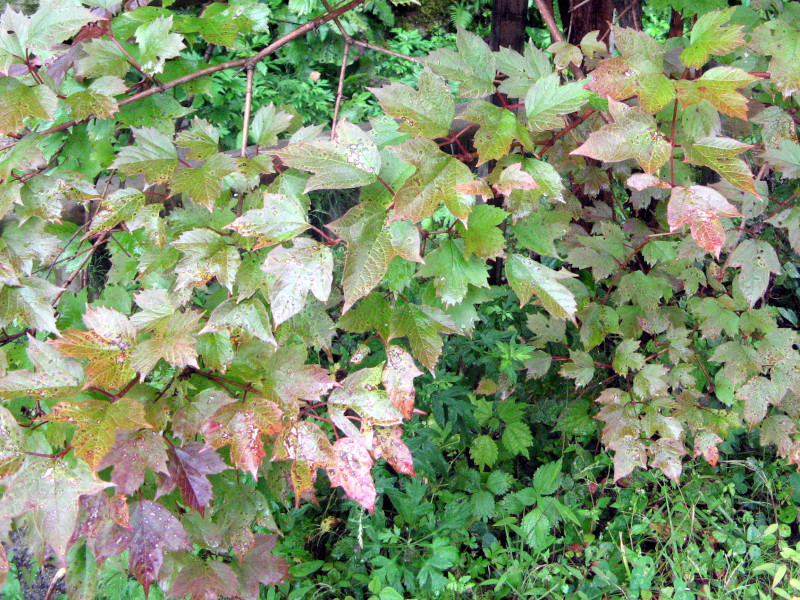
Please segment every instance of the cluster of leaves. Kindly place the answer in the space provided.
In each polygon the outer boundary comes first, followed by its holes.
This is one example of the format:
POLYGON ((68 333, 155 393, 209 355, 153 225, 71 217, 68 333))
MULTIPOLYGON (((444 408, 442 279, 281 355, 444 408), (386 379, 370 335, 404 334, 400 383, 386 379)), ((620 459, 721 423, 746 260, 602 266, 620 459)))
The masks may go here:
MULTIPOLYGON (((436 372, 446 335, 472 335, 480 306, 501 293, 513 294, 521 306, 536 304, 519 335, 497 341, 502 360, 476 390, 501 402, 475 401, 475 417, 486 428, 469 453, 478 467, 492 466, 504 456, 526 456, 534 443, 521 402, 509 400, 517 386, 553 372, 593 390, 599 413, 589 401, 570 405, 559 424, 565 431, 599 419, 604 443, 614 454, 614 482, 651 466, 678 482, 687 453, 716 465, 719 445, 744 423, 792 463, 800 463, 800 363, 791 307, 770 304, 772 286, 800 246, 793 180, 800 171, 794 99, 800 91, 798 7, 720 9, 700 16, 687 37, 660 43, 642 32, 615 28, 616 57, 591 33, 579 44, 493 52, 479 36, 460 30, 455 48, 430 52, 416 87, 397 82, 371 90, 388 118, 375 119, 368 131, 341 118, 327 139, 318 125, 294 129, 293 115, 270 104, 257 109, 244 136, 256 143, 255 152, 225 153, 215 126, 197 117, 176 130, 178 118, 190 115, 177 94, 204 93, 205 77, 229 67, 251 71, 263 54, 199 69, 194 44, 235 45, 239 35, 268 28, 270 6, 250 0, 210 4, 198 18, 146 6, 114 13, 109 1, 50 0, 30 17, 6 7, 0 25, 0 207, 5 215, 0 247, 0 442, 0 531, 24 526, 30 546, 68 566, 67 586, 91 586, 80 564, 103 563, 126 550, 128 568, 147 590, 155 582, 172 596, 257 598, 260 584, 276 584, 288 576, 288 563, 272 554, 275 527, 267 497, 315 502, 318 471, 369 512, 377 505, 373 463, 383 458, 397 474, 414 476, 412 453, 402 440, 402 426, 417 413, 415 379, 436 372), (309 222, 310 192, 356 188, 359 203, 323 229, 309 222), (85 266, 101 254, 111 266, 99 295, 71 287, 85 266), (333 343, 346 334, 364 343, 345 360, 333 343), (90 216, 81 226, 61 222, 78 202, 90 216), (53 272, 62 265, 70 275, 54 284, 53 272), (477 124, 471 147, 461 136, 477 124)), ((560 464, 538 470, 522 506, 532 509, 516 530, 545 548, 557 521, 581 522, 554 494, 560 464)), ((300 27, 307 32, 364 2, 354 0, 300 27)), ((439 578, 450 556, 441 551, 422 582, 439 578)), ((485 495, 472 506, 475 517, 488 517, 493 499, 485 495)))

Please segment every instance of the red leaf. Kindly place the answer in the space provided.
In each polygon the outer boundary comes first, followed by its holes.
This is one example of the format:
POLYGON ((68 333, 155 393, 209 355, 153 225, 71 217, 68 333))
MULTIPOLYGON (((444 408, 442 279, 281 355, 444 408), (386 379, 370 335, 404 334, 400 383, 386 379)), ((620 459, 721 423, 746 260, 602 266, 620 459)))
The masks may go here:
POLYGON ((719 257, 725 238, 725 231, 720 221, 720 217, 740 217, 741 213, 723 196, 714 189, 704 186, 692 186, 688 187, 676 186, 672 191, 667 210, 667 215, 670 231, 674 231, 685 224, 689 225, 692 236, 701 247, 719 257))
POLYGON ((240 567, 236 569, 239 579, 241 596, 246 600, 255 600, 259 598, 260 584, 267 585, 276 585, 288 579, 289 575, 287 562, 281 557, 275 556, 270 552, 276 546, 277 536, 273 535, 260 535, 255 535, 255 545, 240 558, 240 567))
POLYGON ((130 521, 132 532, 129 542, 129 570, 143 586, 147 596, 151 583, 157 578, 163 563, 163 554, 165 549, 176 551, 191 549, 184 528, 168 509, 158 503, 147 500, 140 500, 130 505, 130 521))
POLYGON ((131 534, 126 505, 124 511, 119 506, 120 499, 124 505, 124 497, 117 495, 111 499, 104 493, 91 496, 82 496, 80 502, 80 509, 78 525, 73 532, 70 543, 75 543, 82 537, 86 538, 87 546, 92 549, 98 565, 102 565, 106 559, 119 554, 128 548, 131 534))
POLYGON ((229 597, 236 595, 238 589, 236 574, 227 564, 214 560, 204 561, 189 554, 185 559, 186 563, 175 579, 167 598, 183 598, 191 593, 191 600, 216 600, 220 595, 229 597))
POLYGON ((159 487, 157 496, 168 494, 177 486, 180 490, 183 501, 187 506, 196 510, 202 515, 213 497, 211 484, 206 476, 210 474, 221 473, 229 468, 215 451, 198 442, 190 442, 181 447, 173 447, 168 450, 169 461, 167 464, 168 474, 159 487))
POLYGON ((167 474, 167 461, 166 444, 162 435, 151 431, 136 432, 121 430, 117 430, 116 440, 112 448, 99 464, 98 470, 102 470, 113 466, 111 478, 116 487, 117 491, 127 496, 132 495, 144 482, 146 469, 156 472, 167 474))
POLYGON ((334 443, 335 463, 326 470, 332 486, 341 486, 349 497, 364 507, 370 512, 374 512, 374 507, 377 494, 371 474, 371 469, 373 461, 366 448, 353 438, 341 438, 334 443))
POLYGON ((415 394, 415 389, 413 380, 423 374, 417 367, 411 355, 400 346, 392 345, 387 352, 387 362, 382 375, 382 382, 392 404, 400 410, 405 419, 410 419, 414 408, 415 394))
POLYGON ((413 476, 415 475, 413 464, 413 459, 410 451, 406 445, 402 442, 402 429, 399 425, 392 427, 379 427, 374 429, 374 445, 372 451, 373 456, 377 459, 383 456, 397 472, 413 476))

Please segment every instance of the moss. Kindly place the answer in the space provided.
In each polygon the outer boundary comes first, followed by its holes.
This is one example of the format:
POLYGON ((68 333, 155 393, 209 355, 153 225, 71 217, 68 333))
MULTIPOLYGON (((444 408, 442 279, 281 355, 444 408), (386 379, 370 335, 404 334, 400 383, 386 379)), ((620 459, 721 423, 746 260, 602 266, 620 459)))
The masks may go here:
POLYGON ((426 34, 430 34, 437 28, 449 28, 451 23, 450 9, 453 5, 453 0, 420 0, 420 6, 397 7, 397 25, 405 29, 417 29, 421 30, 426 34))

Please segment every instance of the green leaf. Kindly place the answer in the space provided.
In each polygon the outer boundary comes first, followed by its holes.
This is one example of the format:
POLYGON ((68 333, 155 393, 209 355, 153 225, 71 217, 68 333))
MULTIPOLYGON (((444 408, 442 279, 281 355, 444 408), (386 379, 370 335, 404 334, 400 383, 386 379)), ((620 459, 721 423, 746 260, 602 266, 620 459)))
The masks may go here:
POLYGON ((542 78, 533 85, 525 96, 525 106, 528 119, 528 127, 535 132, 540 132, 563 127, 564 123, 563 116, 578 110, 589 100, 590 92, 582 87, 580 81, 561 85, 558 74, 553 74, 542 78))
POLYGON ((800 177, 800 146, 797 142, 786 139, 781 139, 778 143, 778 148, 768 148, 763 154, 764 160, 772 167, 781 170, 783 179, 794 179, 800 177))
POLYGON ((401 160, 416 167, 416 172, 397 189, 394 198, 396 209, 393 219, 407 219, 416 222, 432 215, 442 202, 455 217, 463 220, 467 218, 474 203, 474 196, 457 191, 456 186, 472 182, 474 178, 468 167, 456 158, 441 151, 434 141, 415 138, 392 148, 401 160))
POLYGON ((497 443, 490 437, 485 434, 474 439, 469 448, 470 456, 475 463, 482 471, 484 467, 492 467, 496 463, 498 455, 497 443))
POLYGON ((19 397, 30 396, 37 398, 63 397, 75 394, 82 388, 84 380, 83 371, 77 361, 65 357, 52 347, 29 336, 26 353, 34 368, 33 372, 22 370, 10 371, 4 377, 0 378, 0 399, 6 400, 19 397))
POLYGON ((645 364, 643 355, 637 351, 640 347, 640 341, 631 339, 625 339, 617 346, 612 363, 614 371, 622 375, 627 375, 630 370, 637 371, 643 368, 645 364))
POLYGON ((234 158, 222 153, 213 154, 202 166, 195 168, 184 168, 177 171, 173 176, 170 183, 173 193, 186 193, 190 199, 206 207, 209 211, 213 210, 216 202, 225 187, 222 178, 237 171, 237 164, 234 158))
POLYGON ((443 345, 440 333, 458 333, 456 325, 452 318, 439 309, 430 306, 405 303, 393 313, 390 323, 390 338, 407 336, 414 357, 434 375, 436 364, 440 356, 443 345))
POLYGON ((0 39, 0 48, 19 57, 24 57, 30 53, 46 57, 53 56, 52 47, 68 39, 80 31, 87 24, 97 20, 97 16, 84 7, 64 0, 52 0, 40 5, 38 10, 29 17, 14 10, 8 3, 1 22, 3 35, 0 39))
POLYGON ((716 171, 722 177, 735 187, 745 192, 758 196, 750 169, 744 161, 735 156, 752 147, 749 145, 730 138, 714 137, 706 137, 695 142, 684 146, 685 160, 689 163, 708 167, 716 171))
POLYGON ((18 319, 28 327, 57 334, 58 332, 52 300, 60 292, 58 288, 47 281, 37 277, 20 277, 18 280, 19 288, 5 285, 0 286, 0 326, 5 327, 18 319))
POLYGON ((97 560, 84 541, 80 541, 71 547, 67 554, 67 562, 66 585, 68 597, 75 600, 95 600, 98 582, 97 565, 97 560))
POLYGON ((575 380, 575 384, 579 387, 583 387, 589 383, 593 377, 595 368, 593 359, 587 352, 570 350, 570 361, 563 362, 559 373, 563 376, 575 380))
POLYGON ((519 254, 511 254, 505 266, 506 274, 509 284, 520 300, 520 305, 525 306, 534 294, 549 313, 556 318, 568 319, 574 323, 577 306, 573 293, 558 281, 576 276, 563 270, 555 271, 519 254))
POLYGON ((183 42, 183 36, 177 33, 169 33, 173 26, 173 17, 159 17, 147 24, 140 25, 135 34, 140 53, 139 62, 145 73, 152 75, 163 72, 165 60, 177 57, 185 46, 183 42))
POLYGON ((187 149, 187 158, 197 160, 205 160, 210 158, 219 151, 219 131, 207 121, 195 116, 189 128, 179 132, 176 137, 175 143, 179 146, 187 149))
POLYGON ((368 134, 346 120, 342 120, 337 125, 335 142, 317 141, 290 144, 283 149, 270 152, 276 155, 288 166, 313 172, 306 185, 305 192, 321 189, 344 189, 365 186, 375 181, 381 165, 381 159, 377 147, 368 134))
POLYGON ((764 296, 770 281, 770 272, 780 276, 782 272, 781 264, 774 247, 769 241, 748 239, 739 244, 728 258, 728 264, 732 267, 741 267, 741 272, 738 281, 738 285, 751 308, 764 296))
POLYGON ((18 132, 24 128, 24 120, 29 117, 46 120, 53 119, 58 103, 58 99, 53 91, 45 85, 27 86, 16 78, 12 77, 1 77, 0 82, 0 135, 18 132))
POLYGON ((96 233, 100 231, 112 229, 121 223, 133 220, 145 204, 145 194, 135 188, 123 188, 112 192, 102 199, 91 223, 89 233, 96 233))
POLYGON ((559 460, 541 465, 534 474, 533 483, 533 487, 538 494, 545 496, 553 494, 557 491, 562 469, 562 462, 560 458, 559 460))
POLYGON ((496 55, 498 69, 508 77, 501 82, 498 88, 500 92, 514 98, 524 98, 533 83, 554 72, 549 57, 535 46, 532 40, 529 40, 525 47, 522 55, 508 47, 501 47, 496 55))
POLYGON ((528 131, 511 111, 482 100, 478 100, 470 103, 462 115, 463 119, 477 123, 480 127, 474 136, 473 140, 479 156, 478 166, 490 160, 498 160, 508 154, 514 139, 518 139, 527 148, 532 148, 532 142, 528 131))
POLYGON ((689 187, 677 186, 672 189, 667 211, 667 216, 671 231, 675 231, 687 223, 690 227, 691 235, 700 247, 712 253, 718 258, 725 240, 725 232, 720 217, 738 217, 742 215, 727 199, 714 189, 704 186, 693 186, 689 187))
POLYGON ((554 55, 554 62, 556 69, 560 71, 566 69, 571 63, 579 67, 583 60, 583 55, 579 47, 564 41, 558 41, 551 44, 546 50, 554 55))
POLYGON ((454 101, 449 88, 444 80, 425 68, 419 76, 418 91, 411 87, 402 83, 392 83, 381 88, 368 88, 378 99, 381 106, 388 115, 401 120, 398 131, 431 139, 448 137, 454 116, 454 101))
POLYGON ((457 52, 449 49, 438 49, 430 53, 424 62, 433 72, 448 79, 459 83, 458 96, 464 98, 478 98, 490 95, 495 92, 494 81, 496 73, 494 56, 489 47, 480 37, 459 27, 456 40, 457 52))
MULTIPOLYGON (((752 30, 750 46, 757 52, 771 56, 769 66, 770 78, 786 98, 800 91, 800 35, 800 28, 797 23, 778 18, 766 22, 752 30)), ((791 18, 788 12, 786 18, 791 18)))
POLYGON ((465 256, 470 257, 473 253, 479 258, 485 260, 504 256, 504 251, 506 243, 503 233, 497 226, 504 222, 508 216, 507 212, 500 208, 487 204, 481 204, 474 207, 471 212, 466 227, 460 222, 456 227, 464 242, 463 252, 465 256))
POLYGON ((278 143, 278 135, 286 130, 290 127, 293 115, 277 109, 271 101, 267 106, 262 107, 255 113, 251 127, 251 136, 258 145, 263 146, 272 146, 278 143))
POLYGON ((529 455, 528 450, 533 444, 534 440, 528 425, 523 422, 517 421, 507 424, 503 432, 501 440, 504 447, 512 456, 522 455, 528 458, 529 455))
POLYGON ((240 341, 242 333, 246 333, 262 341, 278 346, 272 333, 272 325, 263 302, 260 298, 256 297, 236 303, 233 299, 225 300, 214 309, 209 316, 205 326, 199 333, 204 333, 226 331, 233 337, 240 341))
POLYGON ((338 322, 338 327, 353 333, 364 333, 375 329, 382 339, 389 340, 389 324, 392 312, 387 300, 380 293, 374 292, 368 295, 353 308, 341 316, 338 322))
POLYGON ((175 290, 201 286, 216 277, 221 284, 232 291, 235 278, 241 262, 240 254, 235 247, 228 244, 226 238, 216 232, 206 229, 194 229, 184 233, 176 240, 171 245, 184 253, 184 257, 174 269, 178 275, 175 290))
POLYGON ((770 379, 759 376, 751 379, 740 388, 736 393, 736 398, 744 403, 744 418, 745 422, 751 430, 756 425, 763 421, 766 416, 769 405, 776 404, 780 401, 782 394, 770 379))
POLYGON ((111 117, 120 110, 114 97, 127 92, 127 86, 119 77, 105 76, 94 81, 88 89, 70 94, 64 101, 68 108, 72 117, 79 120, 86 119, 92 115, 103 119, 111 117))
POLYGON ((263 197, 263 208, 250 210, 225 227, 245 237, 257 237, 254 249, 258 249, 291 239, 304 232, 310 226, 307 219, 307 208, 297 197, 280 194, 275 194, 266 192, 263 197))
POLYGON ((426 254, 425 263, 417 272, 418 277, 433 277, 437 294, 441 299, 445 306, 459 304, 466 296, 469 285, 488 288, 488 267, 482 260, 475 256, 470 256, 468 260, 464 257, 463 244, 460 240, 453 240, 448 238, 435 250, 426 254))
POLYGON ((669 142, 659 130, 653 117, 640 108, 633 108, 613 100, 609 100, 609 110, 615 123, 606 125, 596 132, 591 133, 587 141, 570 153, 577 154, 608 162, 615 162, 634 158, 646 173, 656 173, 669 159, 672 150, 669 142))
POLYGON ((26 455, 26 441, 22 429, 18 424, 12 413, 4 407, 0 405, 0 480, 17 472, 22 465, 26 455))
POLYGON ((680 55, 680 59, 687 67, 699 69, 706 63, 711 55, 719 56, 728 54, 738 47, 745 44, 743 33, 743 27, 739 25, 725 25, 731 18, 736 10, 735 6, 727 9, 710 12, 699 17, 690 30, 689 39, 689 44, 680 55))
POLYGON ((136 145, 122 148, 110 168, 118 169, 126 175, 144 174, 148 183, 162 183, 167 181, 173 174, 178 165, 178 153, 170 137, 155 128, 132 128, 136 141, 136 145))
POLYGON ((347 256, 342 277, 345 301, 343 308, 343 314, 359 299, 367 295, 384 277, 391 261, 396 256, 415 262, 423 262, 419 254, 420 244, 419 234, 413 224, 407 221, 389 222, 385 208, 375 203, 356 205, 338 220, 328 225, 331 230, 347 242, 347 256))
POLYGON ((84 42, 81 46, 85 56, 76 63, 76 73, 83 77, 93 77, 112 76, 124 78, 131 66, 124 52, 112 40, 103 38, 96 38, 84 42))

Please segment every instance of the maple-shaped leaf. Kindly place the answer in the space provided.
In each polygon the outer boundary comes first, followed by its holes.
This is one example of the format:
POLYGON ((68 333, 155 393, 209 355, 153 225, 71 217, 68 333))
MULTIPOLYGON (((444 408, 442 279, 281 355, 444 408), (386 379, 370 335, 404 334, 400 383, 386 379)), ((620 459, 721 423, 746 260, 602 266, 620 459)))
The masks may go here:
POLYGON ((187 159, 206 160, 219 152, 219 131, 205 119, 194 117, 189 128, 181 131, 176 136, 175 143, 179 146, 187 149, 187 159))
POLYGON ((78 402, 62 402, 56 405, 47 416, 48 421, 66 422, 78 425, 71 442, 76 455, 83 459, 95 471, 103 458, 111 449, 114 443, 117 428, 130 430, 151 427, 146 418, 143 405, 132 398, 125 397, 113 402, 102 400, 86 400, 78 402))
POLYGON ((500 257, 504 257, 505 237, 502 230, 497 227, 507 219, 508 213, 502 209, 488 204, 482 204, 474 207, 470 214, 466 228, 462 223, 457 223, 456 228, 464 241, 463 251, 465 256, 475 255, 484 260, 500 257))
POLYGON ((375 329, 379 336, 385 341, 389 336, 389 325, 392 311, 387 300, 379 292, 373 292, 368 295, 340 318, 336 326, 351 333, 363 333, 375 329))
POLYGON ((133 188, 123 188, 112 192, 102 199, 92 220, 88 233, 93 233, 114 228, 121 223, 133 220, 145 204, 145 196, 143 192, 133 188))
POLYGON ((238 590, 238 582, 235 572, 228 564, 212 559, 206 561, 188 553, 179 559, 180 570, 173 581, 167 598, 183 598, 190 595, 192 600, 215 600, 220 596, 231 597, 236 595, 238 590))
POLYGON ((337 124, 335 142, 321 141, 303 142, 289 145, 282 149, 271 152, 279 157, 285 165, 315 173, 308 179, 304 192, 320 189, 344 189, 365 186, 375 181, 381 165, 381 157, 373 139, 358 126, 343 120, 337 124))
POLYGON ((782 272, 781 264, 774 246, 769 242, 762 240, 747 239, 739 244, 733 252, 728 256, 728 264, 732 267, 741 267, 741 272, 738 281, 738 285, 751 308, 763 297, 768 288, 771 272, 779 276, 782 272))
POLYGON ((153 501, 141 499, 130 504, 130 525, 131 533, 129 539, 129 570, 142 585, 147 596, 151 584, 158 578, 163 562, 165 550, 177 551, 191 549, 183 526, 165 506, 153 501))
POLYGON ((666 163, 672 150, 669 142, 659 130, 653 117, 641 108, 632 107, 609 99, 609 111, 615 122, 604 126, 598 131, 591 133, 587 141, 570 153, 577 154, 608 162, 615 162, 634 158, 646 173, 655 173, 666 163))
POLYGON ((409 261, 423 262, 420 256, 420 236, 413 224, 408 221, 398 221, 390 222, 385 208, 376 203, 365 203, 353 207, 342 217, 327 227, 347 242, 347 256, 342 277, 345 301, 342 312, 344 313, 359 299, 367 295, 384 277, 393 258, 399 256, 409 261))
POLYGON ((152 184, 166 182, 173 174, 178 165, 178 154, 171 138, 155 128, 132 128, 136 142, 135 146, 126 146, 119 151, 114 162, 110 168, 117 169, 127 175, 143 174, 147 182, 152 184))
POLYGON ((752 378, 739 388, 736 393, 736 399, 743 401, 744 405, 743 410, 745 423, 752 429, 756 425, 763 421, 766 416, 769 405, 777 404, 784 393, 775 386, 771 380, 761 376, 757 376, 752 378))
POLYGON ((199 333, 217 332, 224 331, 239 342, 243 332, 266 342, 277 345, 272 332, 272 326, 265 306, 262 300, 258 297, 245 300, 237 304, 233 299, 223 301, 209 315, 206 325, 199 333))
POLYGON ((684 225, 689 225, 692 236, 699 246, 718 257, 725 241, 725 232, 720 217, 741 217, 739 211, 723 196, 712 188, 704 186, 693 186, 687 187, 677 186, 672 189, 667 211, 667 216, 671 231, 675 231, 684 225))
POLYGON ((62 337, 49 342, 64 355, 76 358, 90 359, 85 371, 88 379, 88 385, 94 385, 103 389, 114 390, 122 388, 137 374, 129 362, 132 348, 136 345, 137 337, 136 329, 125 315, 113 309, 102 307, 89 307, 82 319, 90 331, 70 330, 63 332, 62 337))
POLYGON ((128 431, 119 429, 114 444, 97 466, 98 472, 113 466, 111 480, 116 487, 116 492, 130 496, 144 484, 146 468, 155 473, 167 474, 167 447, 163 436, 151 430, 137 431, 128 431))
POLYGON ((135 35, 139 49, 140 63, 145 73, 151 75, 163 72, 165 61, 177 57, 185 46, 182 41, 183 37, 177 33, 169 33, 173 26, 173 16, 159 17, 149 23, 144 24, 137 28, 135 35))
POLYGON ((495 92, 494 81, 496 73, 494 56, 489 46, 477 35, 459 27, 456 40, 457 52, 450 49, 438 49, 430 53, 424 62, 433 72, 459 84, 458 91, 458 96, 464 98, 478 98, 490 95, 495 92))
POLYGON ((156 496, 166 495, 176 487, 180 490, 183 503, 190 508, 197 510, 202 515, 213 497, 212 488, 207 475, 224 472, 228 467, 222 460, 218 453, 199 442, 189 442, 182 446, 170 446, 167 450, 168 459, 166 476, 161 480, 156 496))
POLYGON ((24 435, 21 428, 11 412, 3 406, 0 406, 0 480, 17 472, 22 464, 26 454, 26 444, 24 435))
POLYGON ((276 535, 256 534, 252 547, 240 557, 239 565, 234 565, 234 569, 237 571, 241 594, 245 600, 258 600, 261 584, 268 586, 273 586, 289 579, 288 564, 284 558, 271 554, 278 540, 276 535))
POLYGON ((531 298, 535 294, 543 306, 552 316, 562 319, 568 319, 574 323, 577 306, 574 296, 571 291, 558 281, 576 276, 563 270, 555 271, 519 254, 512 254, 505 264, 506 274, 509 284, 520 300, 520 305, 524 306, 531 298))
POLYGON ((85 55, 75 63, 75 72, 82 77, 91 77, 112 76, 124 78, 131 66, 123 50, 110 39, 102 38, 96 38, 81 43, 81 49, 85 55))
POLYGON ((579 67, 583 60, 583 55, 579 47, 564 41, 558 41, 551 44, 546 50, 554 55, 554 62, 556 69, 560 71, 566 69, 571 63, 579 67))
POLYGON ((401 120, 398 130, 405 133, 430 139, 443 138, 449 135, 454 115, 454 101, 451 91, 444 80, 425 68, 420 75, 418 81, 419 92, 409 85, 401 83, 392 83, 381 88, 368 88, 378 99, 381 106, 388 115, 401 120))
POLYGON ((507 155, 512 144, 515 139, 519 140, 526 148, 531 148, 532 144, 528 130, 511 111, 482 100, 478 100, 470 103, 461 116, 464 120, 475 122, 480 126, 473 139, 474 144, 479 156, 478 166, 490 160, 497 160, 507 155))
POLYGON ((139 343, 133 352, 131 359, 131 365, 143 378, 155 367, 159 360, 164 359, 173 367, 182 368, 188 366, 197 367, 196 335, 199 328, 200 313, 193 311, 176 312, 148 328, 152 331, 152 336, 139 343))
POLYGON ((416 171, 407 178, 396 192, 394 198, 395 207, 394 220, 405 219, 416 222, 432 215, 442 202, 455 217, 463 220, 467 218, 475 201, 474 196, 458 191, 457 186, 471 183, 474 178, 468 167, 456 158, 443 152, 434 141, 414 138, 402 144, 391 147, 401 160, 416 167, 416 171))
POLYGON ((470 284, 476 287, 489 287, 488 280, 488 266, 476 256, 472 255, 467 259, 464 254, 462 241, 448 238, 437 249, 426 254, 425 263, 417 272, 418 277, 431 277, 438 294, 445 306, 458 304, 465 298, 470 284))
POLYGON ((727 66, 712 68, 704 73, 700 78, 693 80, 678 80, 676 84, 677 88, 677 96, 684 108, 698 104, 703 100, 707 100, 720 112, 727 115, 747 120, 747 99, 736 89, 744 87, 760 79, 741 69, 727 66))
POLYGON ((59 1, 44 2, 32 15, 28 16, 16 11, 8 4, 0 22, 0 37, 3 49, 19 57, 27 56, 31 53, 48 57, 52 55, 52 47, 63 42, 77 33, 86 25, 99 19, 89 9, 71 3, 59 1))
POLYGON ((46 120, 51 120, 54 116, 57 105, 58 99, 50 88, 44 85, 27 86, 15 77, 1 77, 0 82, 0 135, 18 132, 24 128, 24 120, 29 117, 46 120))
POLYGON ((265 398, 274 402, 285 408, 292 405, 299 399, 309 400, 315 403, 336 384, 327 370, 316 364, 306 364, 308 349, 303 345, 294 343, 283 346, 277 350, 265 361, 260 361, 256 366, 256 376, 251 379, 260 381, 260 388, 265 398))
POLYGON ((176 290, 203 285, 212 279, 216 277, 220 284, 232 291, 238 269, 241 263, 241 257, 236 248, 228 243, 228 238, 208 229, 193 229, 183 233, 171 245, 184 253, 184 257, 174 269, 178 275, 175 288, 176 290))
POLYGON ((55 552, 61 564, 65 563, 66 549, 77 520, 79 507, 78 500, 80 496, 96 494, 110 485, 97 479, 85 463, 79 461, 73 466, 63 459, 57 459, 28 455, 21 470, 3 480, 6 490, 0 501, 0 519, 8 519, 17 517, 25 513, 30 513, 34 526, 41 536, 55 552))
POLYGON ((680 59, 685 66, 698 69, 705 65, 711 55, 721 56, 730 53, 736 48, 745 44, 742 25, 727 25, 736 10, 735 6, 727 9, 709 12, 699 17, 692 27, 689 34, 689 45, 681 52, 680 59))
POLYGON ((290 127, 293 115, 282 110, 277 110, 273 102, 258 109, 254 116, 251 128, 252 137, 259 146, 272 146, 278 143, 277 135, 285 131, 290 127))
POLYGON ((719 458, 719 451, 718 447, 724 440, 715 433, 711 431, 701 431, 695 435, 694 442, 694 457, 702 456, 710 466, 715 467, 719 458))
POLYGON ((5 327, 18 319, 28 327, 56 334, 58 333, 52 299, 59 293, 59 289, 44 279, 37 277, 18 277, 19 287, 4 285, 0 287, 0 327, 5 327))
POLYGON ((339 486, 343 488, 348 497, 355 501, 371 513, 374 512, 374 507, 377 494, 371 472, 373 461, 367 449, 355 439, 349 437, 345 437, 338 440, 333 444, 334 462, 325 469, 332 487, 339 486))
POLYGON ((658 41, 643 31, 630 28, 623 28, 613 25, 611 27, 615 45, 623 57, 637 74, 658 73, 663 72, 663 61, 665 50, 658 41))
POLYGON ((771 166, 778 169, 782 172, 781 178, 786 179, 794 179, 800 177, 800 145, 795 141, 787 139, 780 139, 777 148, 768 148, 762 155, 765 161, 771 166))
POLYGON ((208 388, 198 393, 186 404, 174 412, 172 420, 172 430, 179 439, 188 440, 198 434, 201 428, 222 407, 237 401, 220 389, 208 388))
POLYGON ((765 149, 778 149, 780 146, 780 142, 783 138, 797 143, 798 139, 791 115, 782 108, 778 106, 768 106, 759 112, 751 119, 753 123, 761 126, 761 130, 760 134, 765 149))
POLYGON ((630 67, 624 58, 615 57, 600 61, 596 69, 592 70, 590 82, 583 86, 602 97, 608 97, 620 101, 635 95, 638 89, 636 73, 630 67))
POLYGON ((173 193, 186 193, 191 200, 206 207, 209 211, 213 210, 216 202, 225 187, 223 178, 237 171, 238 167, 234 158, 226 154, 216 153, 209 157, 199 168, 183 168, 174 173, 170 183, 173 193))
POLYGON ((76 119, 81 120, 94 116, 103 119, 110 118, 120 110, 114 96, 127 92, 127 87, 121 78, 109 76, 103 76, 91 83, 88 89, 72 93, 64 99, 64 103, 68 108, 71 116, 76 119))
POLYGON ((650 444, 648 450, 652 457, 650 461, 650 466, 659 469, 670 479, 678 484, 683 470, 682 465, 682 457, 687 454, 686 450, 682 441, 678 439, 665 437, 661 437, 650 444))
POLYGON ((535 132, 545 131, 563 126, 563 116, 578 110, 589 100, 590 93, 577 82, 561 85, 558 74, 553 74, 545 77, 536 82, 529 90, 525 97, 525 107, 528 120, 528 128, 535 132))
POLYGON ((335 458, 333 448, 325 434, 317 425, 308 421, 299 421, 293 427, 285 429, 280 433, 273 447, 273 454, 271 460, 293 460, 290 470, 290 479, 295 495, 295 506, 299 507, 301 500, 307 499, 315 502, 314 487, 317 467, 326 468, 335 463, 335 458))
POLYGON ((501 82, 498 88, 500 92, 514 98, 523 98, 532 84, 553 72, 549 56, 535 46, 532 40, 529 40, 524 49, 522 54, 512 49, 505 47, 501 47, 496 55, 498 70, 508 77, 501 82))
POLYGON ((219 409, 200 430, 210 445, 215 448, 230 444, 232 460, 237 467, 249 472, 257 479, 258 469, 266 455, 261 436, 278 433, 283 427, 281 420, 283 412, 275 402, 251 395, 244 401, 226 405, 219 409))
POLYGON ((458 327, 451 317, 441 310, 431 306, 406 303, 394 311, 390 324, 390 338, 408 337, 414 357, 434 374, 435 370, 443 345, 440 333, 459 333, 458 327))
POLYGON ((783 415, 770 415, 762 421, 759 428, 760 436, 760 445, 765 446, 771 444, 776 446, 778 455, 782 457, 788 457, 793 443, 793 436, 798 433, 797 426, 794 420, 787 416, 783 415))
POLYGON ((309 228, 307 213, 307 208, 297 197, 283 194, 265 193, 263 199, 263 208, 250 210, 225 227, 245 237, 257 237, 254 249, 265 247, 294 238, 309 228))
MULTIPOLYGON (((769 66, 770 78, 787 99, 793 94, 800 92, 800 70, 798 66, 800 62, 800 26, 792 20, 778 18, 769 20, 755 28, 751 33, 750 47, 762 54, 771 56, 769 66)), ((788 19, 790 13, 785 13, 788 19)))
POLYGON ((375 459, 383 457, 399 473, 415 476, 411 452, 402 440, 402 428, 399 426, 391 427, 379 427, 374 429, 374 439, 372 453, 375 459))
POLYGON ((362 438, 357 427, 346 417, 346 411, 351 410, 359 415, 363 424, 382 426, 396 425, 402 422, 403 415, 400 409, 391 402, 387 392, 378 388, 381 382, 382 370, 381 366, 358 370, 351 374, 341 382, 341 387, 334 389, 328 399, 328 412, 334 424, 348 436, 358 440, 369 447, 369 443, 362 438))
POLYGON ((413 413, 416 391, 413 380, 423 374, 417 367, 412 356, 402 347, 395 345, 390 345, 386 351, 387 359, 382 375, 382 382, 387 393, 390 401, 401 413, 404 419, 410 419, 413 413))
POLYGON ((68 543, 74 544, 84 538, 88 547, 92 550, 98 566, 103 564, 107 558, 118 555, 127 549, 127 544, 130 536, 129 513, 125 496, 118 494, 111 496, 104 493, 80 497, 79 504, 78 522, 68 543))
POLYGON ((711 168, 735 187, 743 191, 758 196, 751 171, 747 164, 736 156, 752 147, 732 138, 714 137, 706 137, 695 142, 684 146, 685 160, 690 163, 711 168))
POLYGON ((34 371, 18 370, 8 372, 4 377, 0 378, 0 399, 5 400, 26 396, 31 396, 38 398, 60 397, 74 395, 82 388, 84 380, 83 370, 77 361, 70 358, 66 358, 54 348, 47 344, 29 336, 28 341, 27 355, 34 367, 34 371))
POLYGON ((310 292, 321 302, 327 301, 331 291, 333 267, 333 254, 330 248, 309 238, 294 238, 291 249, 280 245, 268 253, 261 270, 270 277, 269 294, 270 307, 276 327, 301 311, 306 303, 306 296, 310 292))

